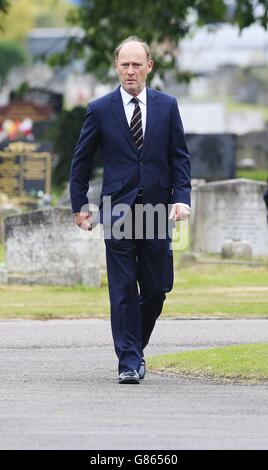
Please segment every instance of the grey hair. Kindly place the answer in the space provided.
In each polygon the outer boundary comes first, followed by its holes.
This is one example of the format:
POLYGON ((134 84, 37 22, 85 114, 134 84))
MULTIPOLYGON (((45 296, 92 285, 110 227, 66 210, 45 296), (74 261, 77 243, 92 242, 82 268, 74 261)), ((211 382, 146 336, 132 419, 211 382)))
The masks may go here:
POLYGON ((118 45, 114 51, 114 56, 116 61, 118 58, 119 53, 122 47, 126 44, 130 42, 136 42, 140 44, 141 44, 145 51, 146 52, 147 60, 150 60, 151 58, 151 53, 149 45, 144 41, 139 38, 140 37, 134 36, 129 36, 118 45))

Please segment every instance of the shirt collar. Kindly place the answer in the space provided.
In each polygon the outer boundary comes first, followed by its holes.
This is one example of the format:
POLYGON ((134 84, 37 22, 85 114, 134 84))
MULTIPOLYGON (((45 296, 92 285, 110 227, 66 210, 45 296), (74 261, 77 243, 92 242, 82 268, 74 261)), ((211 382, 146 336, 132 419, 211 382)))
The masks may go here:
MULTIPOLYGON (((121 86, 120 85, 120 90, 122 98, 123 101, 125 105, 129 104, 129 103, 133 97, 132 95, 125 91, 123 87, 121 86)), ((147 99, 146 85, 141 92, 137 97, 142 104, 146 105, 147 99)))

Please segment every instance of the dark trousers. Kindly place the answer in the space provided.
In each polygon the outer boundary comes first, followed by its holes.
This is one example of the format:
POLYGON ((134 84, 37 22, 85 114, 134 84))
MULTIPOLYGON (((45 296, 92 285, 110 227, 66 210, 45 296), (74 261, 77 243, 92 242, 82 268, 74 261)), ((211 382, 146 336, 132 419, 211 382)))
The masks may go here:
POLYGON ((170 240, 167 235, 166 239, 145 239, 124 239, 118 240, 114 238, 105 239, 108 280, 111 311, 111 324, 115 350, 119 363, 118 369, 119 373, 131 369, 139 370, 144 349, 148 343, 156 321, 160 314, 166 297, 164 293, 171 290, 173 282, 173 263, 172 252, 170 248, 170 240))

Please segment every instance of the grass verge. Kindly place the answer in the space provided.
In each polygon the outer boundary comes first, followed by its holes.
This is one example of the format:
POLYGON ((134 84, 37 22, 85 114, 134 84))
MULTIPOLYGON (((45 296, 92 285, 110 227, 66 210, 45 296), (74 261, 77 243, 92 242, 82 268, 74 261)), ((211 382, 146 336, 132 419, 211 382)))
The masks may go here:
MULTIPOLYGON (((161 318, 180 317, 231 317, 235 318, 244 317, 252 318, 257 317, 268 318, 268 270, 266 266, 227 265, 201 264, 196 264, 188 266, 181 266, 176 258, 175 282, 173 290, 167 294, 167 298, 161 318)), ((91 288, 79 285, 73 287, 37 285, 0 285, 0 318, 31 318, 40 319, 63 318, 109 318, 109 300, 106 276, 100 288, 91 288)))
POLYGON ((168 373, 180 374, 189 376, 204 377, 237 381, 247 381, 253 383, 263 382, 268 380, 268 343, 257 343, 253 344, 245 344, 234 346, 206 349, 168 354, 148 358, 147 361, 150 370, 168 373))
POLYGON ((43 320, 61 318, 108 318, 109 314, 109 304, 107 287, 103 286, 100 288, 91 288, 79 285, 71 287, 57 286, 47 286, 43 285, 39 286, 23 285, 0 285, 0 318, 14 318, 37 319, 43 320))
POLYGON ((246 169, 245 169, 240 169, 236 170, 236 178, 243 178, 260 181, 266 182, 267 180, 268 174, 267 170, 246 169))

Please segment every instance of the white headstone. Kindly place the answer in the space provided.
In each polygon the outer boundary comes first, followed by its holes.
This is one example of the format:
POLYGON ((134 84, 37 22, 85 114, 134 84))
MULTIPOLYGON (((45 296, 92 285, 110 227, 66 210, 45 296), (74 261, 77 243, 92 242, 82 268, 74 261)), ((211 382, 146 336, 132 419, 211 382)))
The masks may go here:
POLYGON ((246 179, 235 179, 218 182, 207 183, 200 186, 194 190, 195 194, 193 199, 194 203, 191 235, 193 251, 216 253, 220 253, 223 245, 227 240, 237 240, 248 242, 252 247, 252 252, 253 256, 268 255, 268 234, 267 213, 265 204, 263 198, 263 193, 266 186, 265 183, 246 179))
POLYGON ((215 133, 221 133, 225 132, 226 126, 226 117, 227 113, 224 103, 216 102, 192 103, 178 102, 179 107, 185 132, 188 133, 196 133, 200 134, 215 133))
POLYGON ((6 259, 6 267, 8 271, 8 283, 37 284, 53 284, 70 285, 81 283, 93 287, 99 287, 105 254, 104 240, 99 231, 99 225, 92 231, 83 231, 74 224, 71 210, 67 208, 50 208, 31 212, 24 214, 11 216, 5 219, 6 259))

